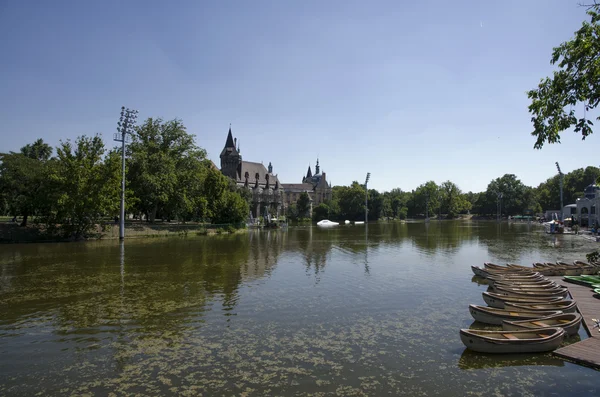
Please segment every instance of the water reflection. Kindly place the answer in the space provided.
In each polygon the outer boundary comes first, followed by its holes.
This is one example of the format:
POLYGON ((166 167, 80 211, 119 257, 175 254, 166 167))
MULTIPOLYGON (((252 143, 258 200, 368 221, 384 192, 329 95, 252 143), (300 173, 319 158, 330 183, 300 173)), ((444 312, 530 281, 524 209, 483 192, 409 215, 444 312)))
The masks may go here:
POLYGON ((428 394, 461 395, 497 390, 499 394, 537 394, 551 378, 559 393, 589 393, 597 379, 584 369, 571 367, 552 372, 563 361, 544 355, 516 357, 489 357, 463 352, 457 329, 469 326, 468 302, 482 303, 480 281, 471 277, 470 265, 488 260, 500 263, 571 256, 582 250, 582 242, 568 240, 559 250, 548 246, 548 238, 534 228, 473 222, 389 223, 334 228, 294 227, 286 231, 257 231, 225 236, 137 240, 86 243, 0 246, 0 394, 116 394, 297 395, 369 395, 428 394), (504 370, 492 377, 482 376, 475 385, 462 369, 482 369, 500 367, 504 370), (536 364, 544 368, 544 377, 539 376, 536 364))
POLYGON ((474 352, 465 348, 458 361, 458 367, 462 370, 467 370, 493 368, 523 366, 549 366, 562 367, 565 365, 563 360, 556 357, 549 353, 525 354, 485 354, 474 352))

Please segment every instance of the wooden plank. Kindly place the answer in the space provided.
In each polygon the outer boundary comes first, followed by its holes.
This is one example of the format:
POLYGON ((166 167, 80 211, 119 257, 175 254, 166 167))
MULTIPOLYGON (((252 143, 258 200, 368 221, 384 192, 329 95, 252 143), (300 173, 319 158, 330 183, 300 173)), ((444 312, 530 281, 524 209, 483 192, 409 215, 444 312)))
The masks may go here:
POLYGON ((594 292, 590 287, 567 282, 563 280, 563 277, 559 276, 553 276, 548 278, 559 283, 568 288, 570 294, 573 300, 577 301, 577 307, 583 318, 584 327, 592 338, 600 338, 600 332, 598 332, 598 328, 593 328, 594 323, 591 318, 600 318, 600 299, 594 297, 594 292))
POLYGON ((554 355, 576 363, 595 368, 600 369, 600 338, 589 338, 584 340, 559 349, 553 352, 554 355))
POLYGON ((554 355, 582 365, 600 369, 600 333, 597 328, 593 328, 594 324, 593 318, 600 318, 600 299, 594 298, 594 293, 590 287, 564 281, 562 277, 547 277, 568 288, 570 294, 573 300, 577 301, 577 308, 582 316, 584 326, 590 338, 584 340, 559 349, 554 352, 554 355))

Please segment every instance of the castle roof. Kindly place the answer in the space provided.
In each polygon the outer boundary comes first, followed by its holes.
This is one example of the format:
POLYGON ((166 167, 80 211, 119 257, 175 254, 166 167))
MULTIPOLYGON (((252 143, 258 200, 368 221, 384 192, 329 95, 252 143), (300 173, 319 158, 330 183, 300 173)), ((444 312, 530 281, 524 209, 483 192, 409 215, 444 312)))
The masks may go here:
POLYGON ((287 192, 295 193, 299 193, 307 191, 313 191, 314 189, 313 185, 310 183, 300 183, 298 184, 282 184, 283 189, 287 192))
POLYGON ((269 184, 273 187, 278 180, 277 176, 273 174, 269 174, 267 169, 262 163, 259 163, 247 161, 241 161, 241 173, 237 175, 237 182, 245 183, 245 175, 248 171, 248 180, 249 184, 254 184, 256 181, 256 174, 260 175, 259 176, 259 185, 266 185, 266 175, 269 175, 269 184))
POLYGON ((235 148, 235 145, 232 134, 231 128, 230 126, 229 130, 225 146, 226 148, 231 147, 235 148))

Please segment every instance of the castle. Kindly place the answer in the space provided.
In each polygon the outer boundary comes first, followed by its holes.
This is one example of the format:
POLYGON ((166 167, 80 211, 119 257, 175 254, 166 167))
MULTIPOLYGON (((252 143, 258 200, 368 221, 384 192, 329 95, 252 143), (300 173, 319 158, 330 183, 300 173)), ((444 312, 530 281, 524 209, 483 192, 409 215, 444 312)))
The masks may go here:
POLYGON ((273 167, 271 163, 266 168, 262 163, 243 161, 238 141, 234 139, 230 127, 225 145, 220 155, 221 172, 226 176, 234 180, 237 185, 251 191, 251 212, 253 217, 269 214, 276 216, 283 215, 289 206, 297 201, 301 193, 307 192, 311 201, 311 208, 327 200, 331 200, 332 194, 331 184, 327 182, 325 172, 321 173, 318 158, 313 176, 310 166, 306 175, 301 178, 302 182, 297 184, 284 184, 279 181, 277 174, 273 174, 273 167))

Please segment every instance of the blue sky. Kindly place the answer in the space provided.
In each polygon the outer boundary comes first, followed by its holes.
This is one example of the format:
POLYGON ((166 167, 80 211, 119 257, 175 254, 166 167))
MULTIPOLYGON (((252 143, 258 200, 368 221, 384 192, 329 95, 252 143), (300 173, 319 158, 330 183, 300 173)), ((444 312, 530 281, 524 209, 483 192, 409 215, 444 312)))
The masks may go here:
POLYGON ((317 157, 332 184, 348 184, 372 172, 370 187, 385 191, 397 187, 408 191, 427 181, 453 180, 464 191, 482 191, 492 179, 512 172, 528 185, 536 185, 555 173, 554 161, 559 161, 564 172, 589 165, 599 165, 593 149, 598 147, 599 132, 583 141, 574 132, 563 132, 562 145, 546 145, 541 151, 535 150, 526 92, 553 70, 549 62, 552 48, 571 37, 587 16, 576 0, 432 1, 170 1, 20 1, 0 1, 0 51, 3 60, 0 82, 1 151, 16 150, 39 137, 55 146, 59 140, 100 133, 110 147, 122 104, 139 110, 141 120, 147 117, 180 118, 217 165, 230 123, 245 160, 271 162, 281 181, 288 183, 299 182, 309 163, 313 166, 317 157))

